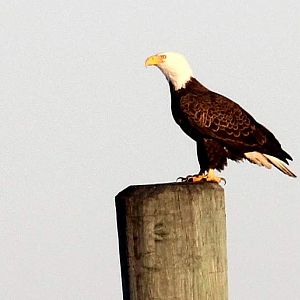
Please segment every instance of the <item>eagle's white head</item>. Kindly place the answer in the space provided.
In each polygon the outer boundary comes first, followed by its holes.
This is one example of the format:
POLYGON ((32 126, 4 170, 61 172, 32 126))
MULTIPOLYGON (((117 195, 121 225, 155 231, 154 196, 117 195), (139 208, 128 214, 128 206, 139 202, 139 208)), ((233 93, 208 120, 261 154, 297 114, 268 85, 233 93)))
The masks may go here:
POLYGON ((178 90, 185 87, 186 83, 190 80, 193 75, 191 68, 184 56, 178 53, 172 52, 164 52, 148 57, 145 62, 145 66, 157 66, 162 72, 166 76, 167 80, 171 82, 174 86, 175 90, 178 90))

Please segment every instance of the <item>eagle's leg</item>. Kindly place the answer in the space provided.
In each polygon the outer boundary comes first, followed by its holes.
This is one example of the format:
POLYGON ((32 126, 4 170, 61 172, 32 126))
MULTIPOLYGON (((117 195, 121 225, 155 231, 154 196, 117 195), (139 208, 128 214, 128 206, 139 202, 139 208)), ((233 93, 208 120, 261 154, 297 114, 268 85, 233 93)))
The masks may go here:
POLYGON ((209 169, 208 173, 207 174, 206 180, 207 182, 220 183, 221 181, 225 181, 224 182, 226 185, 226 180, 224 178, 216 176, 213 169, 209 169))

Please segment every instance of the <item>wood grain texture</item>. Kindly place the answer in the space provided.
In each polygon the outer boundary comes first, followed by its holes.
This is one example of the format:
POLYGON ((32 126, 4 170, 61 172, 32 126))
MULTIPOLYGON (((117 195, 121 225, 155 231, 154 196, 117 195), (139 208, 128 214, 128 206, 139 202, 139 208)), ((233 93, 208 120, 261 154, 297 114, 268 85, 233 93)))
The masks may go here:
POLYGON ((227 299, 227 265, 226 242, 226 223, 224 193, 223 189, 217 184, 207 184, 172 183, 168 184, 162 184, 138 186, 130 186, 116 196, 116 203, 123 290, 123 296, 125 300, 184 300, 213 299, 220 300, 227 299))

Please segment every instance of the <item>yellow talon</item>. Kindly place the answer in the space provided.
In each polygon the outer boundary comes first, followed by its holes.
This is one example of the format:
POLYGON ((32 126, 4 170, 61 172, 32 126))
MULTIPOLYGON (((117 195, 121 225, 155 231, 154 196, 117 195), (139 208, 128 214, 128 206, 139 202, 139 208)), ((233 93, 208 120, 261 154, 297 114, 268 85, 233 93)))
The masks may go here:
POLYGON ((223 180, 225 185, 226 183, 226 182, 225 178, 215 176, 214 171, 213 169, 209 169, 208 173, 206 174, 190 175, 186 177, 181 177, 177 178, 177 181, 180 180, 183 182, 194 182, 192 183, 203 182, 219 183, 223 180))

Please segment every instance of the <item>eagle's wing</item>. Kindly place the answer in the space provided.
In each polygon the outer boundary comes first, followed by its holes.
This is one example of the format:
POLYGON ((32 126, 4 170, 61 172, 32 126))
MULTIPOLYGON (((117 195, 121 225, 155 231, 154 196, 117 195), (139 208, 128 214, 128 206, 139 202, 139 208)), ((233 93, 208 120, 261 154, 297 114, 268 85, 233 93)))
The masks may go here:
POLYGON ((208 91, 200 94, 190 93, 182 97, 180 105, 182 111, 190 124, 194 129, 198 130, 201 135, 215 139, 222 143, 225 146, 230 146, 241 150, 241 152, 256 151, 265 151, 264 153, 270 153, 278 156, 286 162, 286 158, 291 159, 287 153, 282 153, 281 145, 272 133, 263 126, 256 122, 254 118, 237 104, 231 100, 214 92, 208 91))

